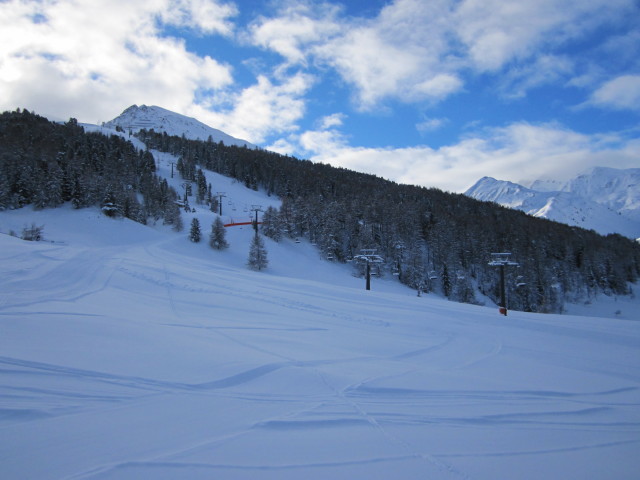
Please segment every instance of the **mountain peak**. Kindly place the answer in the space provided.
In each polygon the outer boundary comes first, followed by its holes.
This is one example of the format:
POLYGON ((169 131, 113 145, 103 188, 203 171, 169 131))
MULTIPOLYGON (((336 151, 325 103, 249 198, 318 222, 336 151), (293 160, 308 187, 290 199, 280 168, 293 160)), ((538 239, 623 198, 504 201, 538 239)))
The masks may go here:
POLYGON ((464 193, 466 195, 479 200, 495 202, 504 206, 521 210, 534 216, 542 217, 568 224, 594 230, 602 234, 617 233, 633 238, 640 238, 640 169, 630 169, 622 170, 609 167, 594 167, 565 182, 553 180, 538 180, 532 183, 530 188, 510 182, 484 177, 464 193))
POLYGON ((206 141, 211 137, 213 142, 221 142, 227 145, 245 146, 249 148, 258 148, 245 140, 236 138, 203 123, 194 118, 185 116, 157 106, 138 105, 134 104, 127 108, 117 117, 104 125, 112 128, 119 127, 127 131, 137 132, 143 129, 152 129, 158 132, 165 132, 169 135, 184 136, 189 139, 206 141))
POLYGON ((523 186, 509 181, 502 180, 498 180, 492 177, 485 176, 479 180, 465 192, 465 195, 479 200, 499 203, 512 208, 520 208, 526 198, 531 196, 530 190, 523 186), (511 200, 506 202, 506 197, 511 200))

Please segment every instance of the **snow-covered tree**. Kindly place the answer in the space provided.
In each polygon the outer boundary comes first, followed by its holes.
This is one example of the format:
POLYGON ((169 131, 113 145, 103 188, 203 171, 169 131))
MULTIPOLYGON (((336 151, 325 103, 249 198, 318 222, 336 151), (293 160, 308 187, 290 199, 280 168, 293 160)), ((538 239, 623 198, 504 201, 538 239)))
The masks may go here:
POLYGON ((191 228, 189 236, 190 241, 196 243, 200 242, 201 238, 201 233, 200 224, 197 218, 193 218, 191 224, 191 228))
POLYGON ((115 194, 112 190, 110 184, 108 187, 101 205, 101 209, 103 213, 107 216, 114 218, 120 216, 121 212, 120 207, 117 203, 115 194))
POLYGON ((278 210, 273 207, 274 206, 269 206, 265 212, 263 216, 262 223, 262 231, 264 235, 278 242, 282 237, 282 224, 280 220, 280 216, 278 210))
POLYGON ((198 168, 196 175, 197 192, 196 193, 196 203, 200 204, 204 203, 207 196, 207 185, 206 178, 202 170, 198 168))
POLYGON ((165 217, 165 223, 176 224, 167 220, 168 207, 175 201, 176 191, 154 174, 155 169, 154 158, 150 152, 138 150, 129 142, 118 136, 107 136, 96 133, 88 133, 73 119, 63 124, 51 122, 44 118, 28 112, 17 111, 0 113, 0 208, 19 208, 29 203, 38 209, 55 207, 70 201, 75 209, 99 205, 108 216, 124 216, 145 224, 149 216, 156 220, 165 217))
POLYGON ((268 264, 267 253, 264 242, 259 234, 254 235, 250 248, 249 255, 247 264, 249 268, 259 271, 267 267, 268 264))
POLYGON ((219 250, 225 249, 230 246, 226 240, 226 231, 223 223, 220 217, 218 216, 213 223, 210 235, 209 241, 209 245, 213 248, 219 250))

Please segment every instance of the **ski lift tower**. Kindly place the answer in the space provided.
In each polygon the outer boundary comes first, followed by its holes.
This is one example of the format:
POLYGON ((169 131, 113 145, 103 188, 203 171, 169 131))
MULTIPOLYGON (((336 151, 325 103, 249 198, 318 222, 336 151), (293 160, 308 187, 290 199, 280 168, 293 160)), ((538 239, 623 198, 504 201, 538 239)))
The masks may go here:
POLYGON ((252 222, 255 230, 257 236, 258 230, 258 212, 263 212, 261 205, 251 205, 251 211, 255 212, 255 221, 252 222))
POLYGON ((379 264, 384 262, 383 258, 375 253, 377 249, 362 249, 360 255, 354 256, 354 259, 360 262, 365 263, 366 267, 366 290, 370 290, 371 280, 370 282, 371 274, 371 264, 379 264))
POLYGON ((215 196, 219 197, 219 215, 222 216, 222 198, 226 197, 227 196, 225 192, 217 192, 215 196))
POLYGON ((505 266, 518 266, 519 264, 510 260, 511 253, 505 252, 500 253, 491 253, 492 260, 489 263, 490 266, 500 267, 501 300, 501 302, 499 310, 501 314, 506 316, 507 314, 506 292, 505 289, 505 266))

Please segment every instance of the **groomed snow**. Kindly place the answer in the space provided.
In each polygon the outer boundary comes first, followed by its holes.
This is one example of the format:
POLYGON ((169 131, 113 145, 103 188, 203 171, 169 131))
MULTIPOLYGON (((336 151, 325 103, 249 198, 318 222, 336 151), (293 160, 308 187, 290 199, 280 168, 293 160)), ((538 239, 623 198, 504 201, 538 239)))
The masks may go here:
MULTIPOLYGON (((640 468, 640 330, 637 303, 607 299, 582 308, 615 318, 520 313, 499 316, 496 308, 456 304, 431 295, 420 297, 391 279, 373 279, 371 291, 364 291, 364 280, 350 276, 348 267, 321 260, 313 247, 303 241, 266 242, 270 262, 267 271, 253 272, 245 267, 252 227, 228 227, 229 251, 211 251, 206 242, 215 214, 195 205, 197 213, 184 214, 185 230, 178 234, 161 225, 144 226, 122 219, 112 221, 93 209, 22 210, 0 212, 0 282, 0 479, 405 479, 636 479, 640 468), (45 242, 28 242, 5 234, 31 224, 44 225, 45 242), (199 217, 204 242, 195 245, 187 240, 191 217, 199 217)), ((208 173, 214 191, 224 191, 223 216, 247 220, 252 204, 277 205, 278 201, 222 177, 208 173)), ((171 158, 158 156, 163 176, 169 171, 171 158)))

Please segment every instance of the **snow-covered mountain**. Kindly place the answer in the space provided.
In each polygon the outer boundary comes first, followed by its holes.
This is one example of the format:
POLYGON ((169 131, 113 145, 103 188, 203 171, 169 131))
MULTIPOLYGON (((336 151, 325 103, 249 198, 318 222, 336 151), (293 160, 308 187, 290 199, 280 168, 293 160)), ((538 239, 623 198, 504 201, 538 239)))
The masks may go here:
MULTIPOLYGON (((624 217, 640 222, 640 168, 622 170, 604 167, 596 167, 562 185, 561 191, 568 192, 583 198, 588 198, 615 211, 624 217)), ((536 184, 531 187, 539 190, 536 184)))
POLYGON ((482 178, 473 186, 465 192, 466 195, 479 200, 494 202, 507 207, 521 210, 533 216, 542 217, 571 225, 594 230, 602 234, 618 233, 631 238, 640 238, 640 169, 629 169, 623 170, 601 167, 596 167, 566 182, 539 180, 533 182, 529 188, 522 185, 489 177, 482 178))
POLYGON ((180 136, 184 134, 186 138, 206 141, 210 136, 215 143, 222 141, 226 145, 246 146, 250 148, 256 148, 256 146, 247 141, 233 137, 217 129, 211 127, 193 118, 176 113, 157 106, 133 105, 125 110, 119 116, 104 124, 105 127, 113 128, 120 127, 126 131, 136 132, 142 129, 153 129, 157 132, 165 132, 170 135, 180 136))
MULTIPOLYGON (((634 478, 639 470, 640 332, 639 299, 601 296, 571 311, 600 317, 511 312, 506 320, 495 308, 450 302, 432 294, 419 296, 390 278, 376 277, 371 291, 365 290, 363 279, 351 276, 347 266, 322 260, 308 241, 266 239, 269 267, 258 273, 245 267, 253 230, 249 225, 227 228, 228 250, 214 251, 206 241, 190 242, 187 229, 179 234, 159 221, 146 224, 104 216, 97 207, 77 209, 67 205, 54 209, 21 208, 0 212, 0 479, 190 479, 285 480, 423 478, 447 480, 634 478), (31 224, 44 226, 44 241, 28 242, 9 235, 31 224)), ((207 181, 226 193, 223 220, 245 220, 251 204, 278 205, 279 199, 207 170, 207 181)), ((183 214, 186 225, 198 218, 205 234, 218 214, 194 200, 193 209, 183 214)), ((157 174, 178 189, 182 180, 170 174, 174 156, 156 151, 157 174)))

